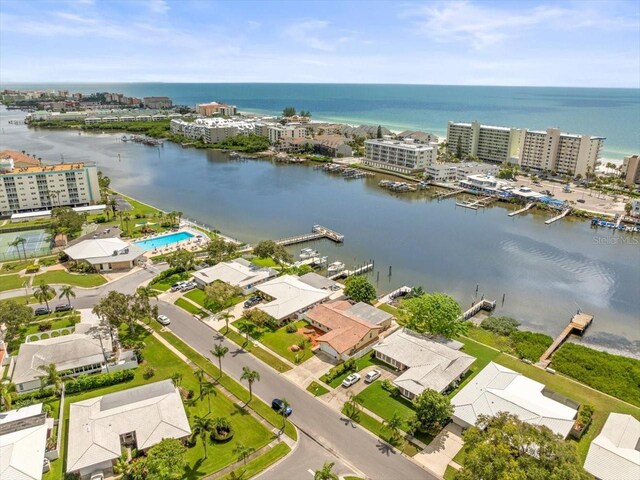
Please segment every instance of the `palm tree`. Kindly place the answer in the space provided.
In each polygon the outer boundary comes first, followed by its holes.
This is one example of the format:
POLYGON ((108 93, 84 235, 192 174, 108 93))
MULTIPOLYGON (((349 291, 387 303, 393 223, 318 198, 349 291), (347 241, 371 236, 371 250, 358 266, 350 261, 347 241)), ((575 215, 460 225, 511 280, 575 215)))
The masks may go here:
POLYGON ((127 233, 131 233, 129 231, 129 223, 131 219, 131 216, 128 214, 124 214, 124 215, 122 218, 123 221, 126 226, 127 233))
POLYGON ((239 444, 234 448, 233 453, 238 456, 238 459, 244 461, 242 462, 246 465, 247 458, 254 452, 254 448, 250 447, 248 447, 242 444, 239 444))
POLYGON ((253 383, 260 380, 260 376, 259 372, 252 370, 245 366, 243 368, 243 372, 241 376, 241 380, 246 380, 248 383, 250 395, 249 402, 251 401, 252 397, 252 387, 253 383))
POLYGON ((415 298, 423 296, 425 294, 424 290, 422 286, 416 286, 411 289, 407 296, 409 298, 415 298))
POLYGON ((142 287, 138 287, 136 290, 136 294, 140 297, 144 299, 158 298, 158 294, 156 290, 149 286, 146 286, 142 287))
POLYGON ((287 398, 282 398, 282 406, 280 412, 280 413, 282 417, 282 424, 281 431, 284 431, 286 424, 286 419, 287 417, 286 412, 289 407, 290 409, 290 403, 285 399, 287 398))
POLYGON ((390 419, 384 421, 383 424, 386 429, 390 431, 391 435, 391 441, 397 438, 401 427, 403 423, 402 417, 395 411, 390 419))
POLYGON ((348 400, 345 402, 344 407, 345 413, 349 419, 353 420, 357 420, 359 416, 360 409, 363 402, 361 398, 357 396, 351 391, 348 394, 348 400))
POLYGON ((332 471, 333 467, 334 467, 335 463, 331 462, 325 462, 320 470, 315 471, 314 476, 314 480, 338 480, 338 475, 332 471))
POLYGON ((212 419, 206 416, 202 417, 196 415, 194 418, 194 422, 193 426, 192 431, 194 438, 199 436, 203 443, 205 455, 204 456, 205 460, 208 456, 207 453, 207 449, 208 437, 215 427, 212 419))
POLYGON ((245 320, 238 324, 238 329, 240 332, 245 334, 246 341, 247 345, 250 342, 249 337, 254 331, 256 327, 252 322, 245 320))
POLYGON ((177 211, 176 213, 175 211, 177 218, 177 223, 180 224, 181 218, 183 216, 183 212, 181 211, 177 211))
POLYGON ((208 412, 211 413, 211 407, 210 398, 212 394, 217 396, 217 393, 213 384, 214 383, 208 382, 206 382, 202 384, 201 391, 201 398, 206 396, 208 403, 208 412))
POLYGON ((173 374, 172 373, 171 379, 175 387, 179 387, 181 384, 183 377, 183 376, 181 373, 177 372, 173 374))
POLYGON ((71 305, 70 300, 71 297, 75 298, 76 296, 72 286, 68 285, 65 285, 61 287, 61 292, 58 298, 62 299, 64 296, 67 300, 67 304, 71 305))
MULTIPOLYGON (((8 246, 15 247, 18 254, 19 260, 23 259, 22 258, 20 254, 20 252, 19 245, 22 243, 21 240, 25 240, 21 237, 18 237, 8 244, 10 245, 8 246)), ((25 255, 25 262, 26 260, 26 253, 25 255)))
POLYGON ((199 383, 199 394, 201 397, 202 393, 202 387, 205 374, 204 370, 200 369, 199 369, 194 372, 194 376, 195 376, 199 383))
POLYGON ((53 385, 56 391, 59 391, 62 384, 62 378, 56 367, 55 363, 51 363, 45 366, 40 366, 37 368, 46 374, 40 377, 43 386, 49 385, 53 385))
POLYGON ((9 382, 2 382, 0 385, 0 404, 4 410, 11 410, 13 398, 13 392, 15 388, 13 384, 9 382))
POLYGON ((55 291, 52 287, 47 285, 43 280, 38 287, 34 291, 34 295, 39 302, 41 303, 45 302, 48 310, 50 310, 48 301, 50 297, 55 296, 55 291))
POLYGON ((222 360, 229 350, 228 347, 225 346, 221 344, 216 344, 213 350, 210 351, 211 354, 218 359, 219 364, 220 376, 222 376, 222 360))
POLYGON ((224 311, 218 315, 219 318, 225 321, 226 330, 225 331, 225 335, 229 330, 229 324, 230 320, 234 318, 232 314, 228 311, 224 311))

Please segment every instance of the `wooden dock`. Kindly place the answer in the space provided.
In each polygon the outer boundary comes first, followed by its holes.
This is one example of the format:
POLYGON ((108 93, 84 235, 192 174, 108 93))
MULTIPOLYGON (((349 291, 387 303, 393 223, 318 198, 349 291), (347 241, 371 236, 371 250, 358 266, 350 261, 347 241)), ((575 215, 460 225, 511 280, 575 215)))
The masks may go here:
POLYGON ((515 211, 509 213, 508 216, 511 217, 518 215, 532 208, 535 204, 535 202, 529 202, 525 207, 515 211))
POLYGON ((435 196, 438 200, 443 199, 445 199, 465 192, 465 189, 459 189, 447 192, 442 192, 435 195, 435 196))
POLYGON ((591 315, 578 312, 570 321, 567 326, 554 341, 550 346, 542 355, 539 360, 538 364, 543 367, 546 368, 551 361, 551 356, 572 333, 576 333, 582 335, 592 322, 594 317, 591 315))
POLYGON ((369 263, 369 264, 359 267, 353 270, 344 270, 340 272, 328 277, 329 279, 334 280, 342 278, 346 278, 355 275, 359 275, 371 271, 374 267, 374 263, 369 263))
POLYGON ((327 238, 337 243, 342 243, 344 240, 344 235, 320 225, 314 225, 311 233, 304 234, 285 238, 276 241, 277 244, 285 246, 306 242, 323 238, 327 238))
POLYGON ((471 308, 464 312, 462 316, 465 321, 477 314, 480 310, 493 311, 496 306, 496 302, 484 299, 479 302, 471 307, 471 308))
POLYGON ((545 224, 551 224, 558 220, 562 219, 563 218, 570 213, 571 209, 572 208, 566 208, 563 212, 556 216, 552 218, 545 221, 545 224))

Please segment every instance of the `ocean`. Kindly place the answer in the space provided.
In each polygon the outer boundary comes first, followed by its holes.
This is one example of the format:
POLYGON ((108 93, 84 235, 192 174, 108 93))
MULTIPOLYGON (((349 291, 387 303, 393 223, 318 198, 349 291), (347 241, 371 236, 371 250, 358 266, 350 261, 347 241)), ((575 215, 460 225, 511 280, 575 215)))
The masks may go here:
POLYGON ((312 112, 313 119, 343 122, 353 124, 380 124, 392 130, 417 129, 429 131, 439 136, 446 136, 447 121, 479 121, 486 124, 533 129, 558 127, 565 132, 607 137, 601 159, 619 161, 626 155, 640 153, 640 89, 565 88, 416 85, 338 84, 190 83, 122 83, 8 84, 0 83, 0 88, 29 89, 64 88, 71 92, 90 93, 98 91, 123 93, 129 96, 169 96, 178 105, 192 105, 214 100, 237 105, 240 111, 276 115, 287 105, 312 112))

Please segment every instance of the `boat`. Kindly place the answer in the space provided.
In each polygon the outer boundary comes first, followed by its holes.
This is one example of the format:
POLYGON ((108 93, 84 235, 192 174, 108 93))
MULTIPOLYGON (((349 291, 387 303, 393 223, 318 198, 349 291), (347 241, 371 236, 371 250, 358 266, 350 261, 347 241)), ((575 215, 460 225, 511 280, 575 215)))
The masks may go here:
POLYGON ((307 259, 315 257, 319 255, 319 252, 310 248, 305 248, 300 251, 300 258, 303 259, 307 259))
POLYGON ((240 154, 239 153, 235 151, 231 151, 229 155, 232 158, 239 158, 240 156, 240 154))
POLYGON ((331 273, 338 273, 344 270, 345 268, 345 264, 341 262, 337 261, 328 265, 328 272, 331 273))

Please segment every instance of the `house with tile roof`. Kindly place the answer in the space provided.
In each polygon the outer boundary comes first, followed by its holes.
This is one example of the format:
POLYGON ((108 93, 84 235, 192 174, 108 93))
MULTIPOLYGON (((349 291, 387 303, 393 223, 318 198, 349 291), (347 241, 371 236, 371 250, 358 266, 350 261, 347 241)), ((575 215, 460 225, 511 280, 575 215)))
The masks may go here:
POLYGON ((600 433, 592 442, 587 455, 584 466, 585 470, 590 473, 598 480, 617 480, 640 479, 640 421, 628 414, 610 413, 600 433))

